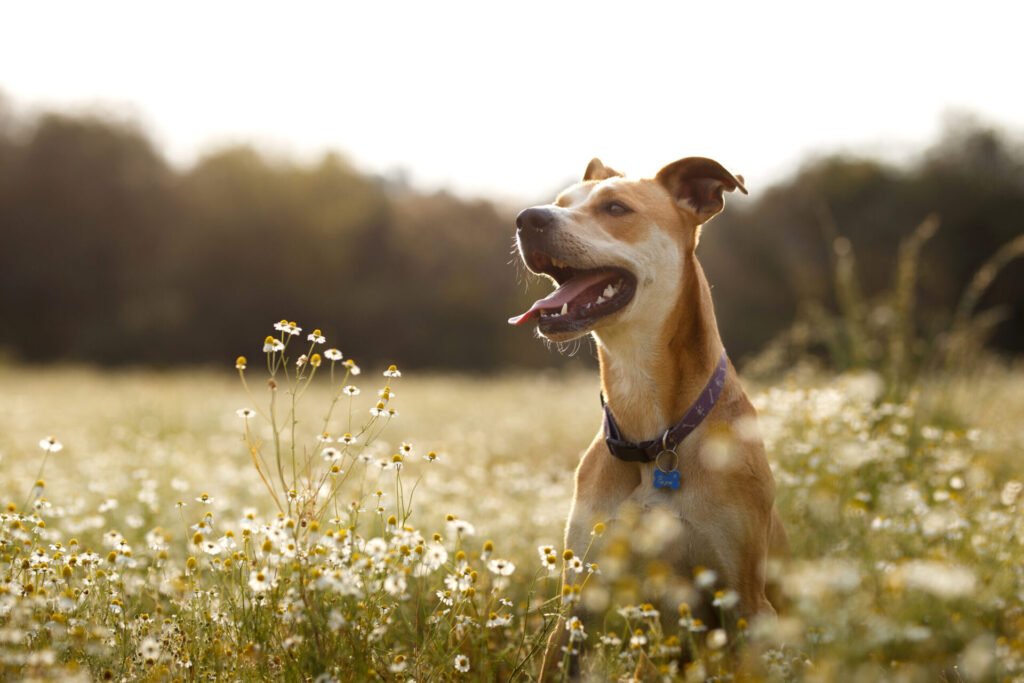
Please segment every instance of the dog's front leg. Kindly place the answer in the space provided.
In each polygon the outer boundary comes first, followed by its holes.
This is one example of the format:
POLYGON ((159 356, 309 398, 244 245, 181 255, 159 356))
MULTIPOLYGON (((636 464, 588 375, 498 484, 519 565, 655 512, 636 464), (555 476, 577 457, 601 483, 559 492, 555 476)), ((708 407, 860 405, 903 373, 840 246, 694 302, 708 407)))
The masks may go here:
MULTIPOLYGON (((574 497, 565 533, 565 549, 572 552, 572 557, 593 557, 595 553, 593 532, 596 524, 605 523, 614 517, 619 507, 631 494, 640 482, 639 469, 634 465, 612 458, 600 433, 581 460, 576 472, 574 497)), ((570 644, 570 634, 566 626, 566 618, 562 612, 548 641, 541 670, 541 681, 559 680, 559 663, 568 662, 569 670, 564 673, 574 677, 578 674, 578 656, 566 658, 570 644)), ((577 575, 569 570, 567 561, 562 573, 561 606, 572 604, 578 596, 577 575)))
POLYGON ((739 599, 737 615, 749 620, 758 617, 775 617, 776 611, 766 594, 766 578, 769 550, 769 537, 771 533, 771 508, 765 511, 758 506, 753 510, 723 508, 722 518, 732 520, 725 537, 729 541, 721 545, 725 574, 725 584, 737 591, 739 599))

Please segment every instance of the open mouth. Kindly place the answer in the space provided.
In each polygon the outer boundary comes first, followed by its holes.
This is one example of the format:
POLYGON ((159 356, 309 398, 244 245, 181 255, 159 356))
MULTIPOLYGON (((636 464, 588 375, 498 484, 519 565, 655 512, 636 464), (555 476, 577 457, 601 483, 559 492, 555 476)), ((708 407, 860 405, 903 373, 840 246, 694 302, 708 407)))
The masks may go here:
POLYGON ((535 250, 531 252, 525 260, 532 271, 550 276, 557 284, 557 289, 545 298, 537 301, 524 313, 509 319, 509 324, 522 325, 536 318, 541 334, 577 332, 591 328, 597 321, 622 309, 632 300, 636 289, 636 277, 624 268, 612 267, 588 269, 577 269, 561 260, 535 250))

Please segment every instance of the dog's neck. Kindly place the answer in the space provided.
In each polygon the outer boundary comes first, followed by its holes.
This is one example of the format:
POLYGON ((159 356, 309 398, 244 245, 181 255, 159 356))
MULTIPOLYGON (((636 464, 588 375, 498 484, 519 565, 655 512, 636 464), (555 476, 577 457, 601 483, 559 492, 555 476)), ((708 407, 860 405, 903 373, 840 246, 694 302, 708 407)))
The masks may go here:
POLYGON ((720 357, 723 346, 719 335, 708 284, 695 255, 691 251, 683 259, 683 275, 675 305, 668 307, 667 315, 647 329, 635 326, 604 330, 597 334, 602 390, 624 437, 632 441, 655 439, 680 419, 702 392, 720 357))

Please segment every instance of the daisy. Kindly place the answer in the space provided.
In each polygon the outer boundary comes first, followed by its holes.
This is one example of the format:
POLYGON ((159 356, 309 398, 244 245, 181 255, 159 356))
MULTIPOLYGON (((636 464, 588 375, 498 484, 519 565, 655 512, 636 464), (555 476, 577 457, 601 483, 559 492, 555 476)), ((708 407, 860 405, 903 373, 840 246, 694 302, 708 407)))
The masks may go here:
POLYGON ((501 559, 491 559, 487 565, 488 569, 493 573, 500 576, 510 576, 515 570, 515 564, 507 560, 501 559))
POLYGON ((647 638, 640 629, 637 629, 634 634, 630 639, 630 647, 634 649, 638 649, 642 647, 647 644, 648 640, 647 638))
POLYGON ((251 572, 248 582, 250 589, 256 593, 261 593, 267 591, 270 587, 270 582, 268 576, 261 570, 251 572))
POLYGON ((324 352, 324 356, 329 360, 333 362, 337 361, 342 359, 342 354, 339 349, 334 348, 330 348, 324 352))
POLYGON ((150 636, 142 640, 139 647, 139 654, 145 660, 150 660, 155 661, 160 655, 161 649, 158 641, 150 636))
POLYGON ((511 623, 512 619, 511 615, 500 616, 492 611, 489 619, 486 623, 487 628, 497 628, 505 626, 511 623))
POLYGON ((467 673, 470 669, 470 660, 466 655, 460 654, 454 658, 453 666, 456 670, 462 673, 467 673))
POLYGON ((320 329, 314 329, 312 333, 307 336, 307 340, 312 342, 315 344, 324 344, 326 340, 322 334, 320 329))
POLYGON ((48 453, 53 453, 58 452, 63 449, 63 444, 54 437, 53 436, 49 436, 39 442, 39 446, 48 453))

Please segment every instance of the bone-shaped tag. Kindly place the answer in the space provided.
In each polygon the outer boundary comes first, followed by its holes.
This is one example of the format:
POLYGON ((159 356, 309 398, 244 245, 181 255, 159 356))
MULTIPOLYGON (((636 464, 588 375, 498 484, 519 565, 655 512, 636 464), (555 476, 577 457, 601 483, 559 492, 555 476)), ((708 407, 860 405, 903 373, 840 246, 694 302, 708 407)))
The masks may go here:
POLYGON ((654 473, 653 484, 655 488, 660 489, 666 488, 676 490, 680 488, 680 474, 678 470, 674 470, 665 472, 655 468, 654 473))

